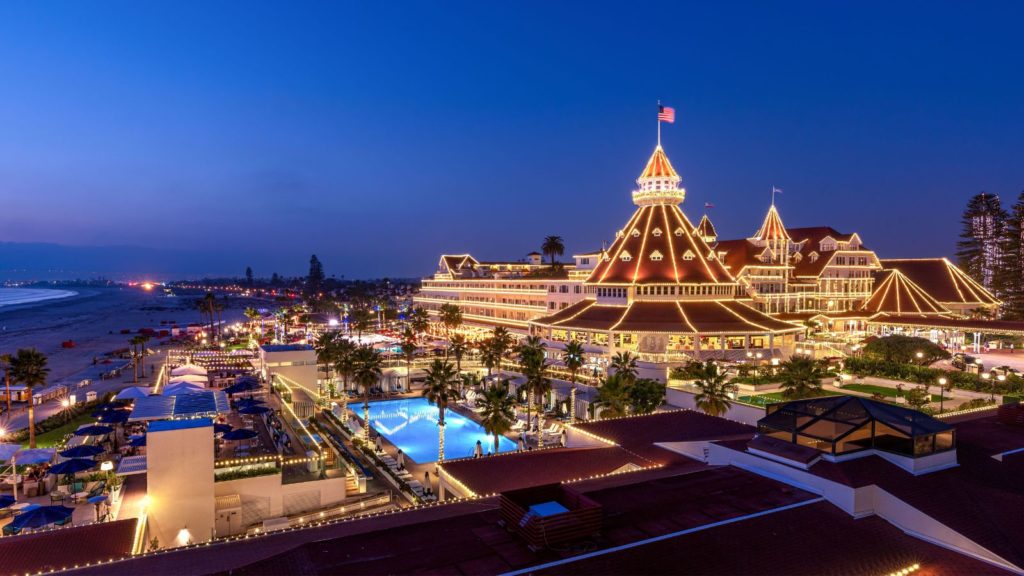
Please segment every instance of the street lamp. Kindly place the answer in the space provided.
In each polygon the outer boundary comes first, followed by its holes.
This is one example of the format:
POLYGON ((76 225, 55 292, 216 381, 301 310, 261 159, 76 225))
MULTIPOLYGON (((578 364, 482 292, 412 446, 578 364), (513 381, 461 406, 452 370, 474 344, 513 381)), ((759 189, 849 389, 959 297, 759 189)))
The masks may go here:
POLYGON ((941 377, 937 380, 940 386, 940 415, 943 411, 944 405, 944 396, 946 389, 947 380, 945 377, 941 377))

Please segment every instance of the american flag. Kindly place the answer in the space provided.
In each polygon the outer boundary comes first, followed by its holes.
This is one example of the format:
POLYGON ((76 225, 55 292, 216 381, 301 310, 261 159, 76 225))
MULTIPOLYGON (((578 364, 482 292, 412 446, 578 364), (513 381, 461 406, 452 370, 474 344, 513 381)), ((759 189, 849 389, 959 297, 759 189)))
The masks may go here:
POLYGON ((703 207, 707 209, 714 208, 714 206, 713 204, 709 202, 705 202, 703 207))
POLYGON ((675 117, 675 112, 674 108, 665 106, 659 105, 659 109, 658 118, 659 122, 674 123, 675 117))

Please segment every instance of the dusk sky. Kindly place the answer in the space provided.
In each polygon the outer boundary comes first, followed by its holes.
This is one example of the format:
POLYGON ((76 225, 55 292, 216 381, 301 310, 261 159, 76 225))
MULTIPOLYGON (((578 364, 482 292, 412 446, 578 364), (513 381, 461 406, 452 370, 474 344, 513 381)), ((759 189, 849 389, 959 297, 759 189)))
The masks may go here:
POLYGON ((664 128, 663 143, 689 193, 682 209, 696 222, 708 201, 720 237, 746 237, 755 231, 769 203, 772 184, 786 190, 777 202, 787 226, 828 225, 860 236, 883 257, 953 255, 961 210, 970 195, 984 189, 1012 202, 1024 187, 1024 3, 718 2, 637 3, 630 9, 597 2, 364 2, 360 3, 94 2, 5 2, 0 16, 0 242, 54 242, 76 246, 125 245, 207 251, 187 273, 239 274, 250 264, 259 275, 304 273, 310 253, 318 253, 328 273, 354 277, 427 275, 442 252, 470 252, 482 259, 520 259, 550 233, 564 236, 569 252, 598 249, 632 213, 630 190, 656 142, 656 100, 677 108, 677 122, 664 128))

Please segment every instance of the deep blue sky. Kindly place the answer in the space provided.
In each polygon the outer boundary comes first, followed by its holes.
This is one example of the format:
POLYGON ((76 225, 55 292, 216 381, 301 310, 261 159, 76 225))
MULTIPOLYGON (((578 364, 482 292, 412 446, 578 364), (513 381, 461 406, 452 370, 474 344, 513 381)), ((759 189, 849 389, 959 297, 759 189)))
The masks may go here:
POLYGON ((329 273, 351 277, 428 274, 440 252, 470 251, 482 258, 520 258, 548 234, 561 234, 572 252, 600 247, 632 212, 629 192, 655 142, 655 100, 677 107, 677 123, 664 129, 664 144, 689 193, 683 209, 696 221, 706 200, 716 205, 711 215, 722 236, 747 236, 758 226, 773 184, 786 190, 778 204, 787 225, 828 225, 856 232, 885 256, 952 255, 960 210, 970 194, 984 189, 1013 199, 1024 186, 1024 3, 786 2, 633 3, 628 7, 592 2, 364 2, 360 3, 98 2, 5 2, 0 16, 0 241, 208 248, 209 256, 195 260, 196 272, 240 273, 250 263, 260 275, 303 272, 310 252, 319 254, 329 273))

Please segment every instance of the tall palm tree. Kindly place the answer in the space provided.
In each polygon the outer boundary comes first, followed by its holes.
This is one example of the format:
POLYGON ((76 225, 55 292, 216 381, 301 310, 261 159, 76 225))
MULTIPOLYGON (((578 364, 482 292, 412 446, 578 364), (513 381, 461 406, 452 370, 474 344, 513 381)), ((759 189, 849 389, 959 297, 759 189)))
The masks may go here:
POLYGON ((550 381, 546 376, 547 365, 544 351, 545 345, 538 336, 528 336, 518 347, 519 362, 522 372, 526 379, 525 385, 528 394, 527 405, 527 428, 532 424, 531 411, 536 394, 545 392, 550 389, 550 381))
POLYGON ((694 398, 697 409, 711 416, 721 417, 725 415, 731 407, 729 393, 733 387, 727 383, 725 374, 719 371, 717 364, 709 360, 699 370, 699 376, 693 384, 701 390, 694 398))
POLYGON ((407 372, 407 383, 409 391, 411 391, 411 364, 418 348, 417 343, 417 335, 411 327, 407 327, 402 336, 400 343, 401 353, 406 362, 407 372))
POLYGON ((144 360, 147 353, 146 345, 151 338, 148 334, 139 334, 139 364, 142 378, 146 377, 144 360))
POLYGON ((503 384, 484 390, 483 397, 478 399, 477 404, 480 409, 479 415, 481 419, 481 424, 487 434, 493 435, 494 445, 494 454, 499 453, 500 437, 510 431, 515 419, 514 399, 509 396, 507 384, 503 384))
POLYGON ((209 320, 210 337, 211 341, 216 338, 217 335, 214 320, 214 316, 216 309, 216 296, 211 292, 207 292, 203 299, 203 303, 206 314, 207 313, 209 320))
POLYGON ((11 410, 10 381, 10 375, 12 355, 8 354, 2 354, 0 357, 0 367, 4 368, 7 413, 9 414, 11 410))
POLYGON ((409 313, 407 317, 407 321, 412 331, 418 336, 426 332, 429 327, 429 314, 425 308, 421 307, 414 307, 409 313))
POLYGON ((453 331, 457 329, 463 323, 463 316, 461 308, 458 305, 450 303, 441 304, 439 311, 439 318, 445 329, 446 339, 451 340, 453 331))
POLYGON ((132 360, 133 376, 133 382, 138 384, 139 374, 140 354, 138 350, 143 344, 142 336, 136 335, 129 339, 130 348, 130 352, 132 360))
POLYGON ((249 331, 251 339, 255 334, 255 330, 256 322, 262 317, 256 308, 251 307, 247 307, 244 311, 244 316, 248 319, 249 323, 249 331))
POLYGON ((373 313, 367 307, 360 305, 351 310, 349 314, 349 318, 350 326, 356 330, 358 342, 362 344, 361 337, 363 331, 368 330, 372 324, 373 320, 373 313))
MULTIPOLYGON (((578 373, 585 361, 585 353, 582 343, 577 340, 572 340, 566 344, 562 357, 563 363, 570 372, 570 381, 572 386, 571 390, 575 392, 578 373)), ((574 412, 574 406, 569 412, 574 412)), ((570 394, 570 401, 574 394, 570 394)))
POLYGON ((356 358, 355 354, 357 349, 356 345, 351 341, 346 338, 339 338, 336 343, 334 365, 335 372, 342 377, 344 389, 340 395, 342 402, 341 408, 342 414, 342 421, 347 422, 348 416, 347 409, 349 385, 349 380, 354 374, 356 358))
POLYGON ((457 373, 461 373, 461 363, 462 359, 469 347, 465 337, 460 334, 455 334, 450 339, 448 348, 455 360, 457 373))
POLYGON ((627 381, 632 381, 636 379, 638 373, 637 358, 628 351, 615 353, 610 362, 610 367, 617 374, 621 373, 627 381))
POLYGON ((24 348, 18 350, 10 362, 10 373, 12 379, 25 385, 28 399, 29 448, 36 448, 35 431, 35 423, 34 404, 32 400, 33 390, 36 386, 45 385, 50 370, 47 364, 48 360, 46 356, 34 348, 24 348))
POLYGON ((810 358, 802 356, 795 356, 782 364, 779 374, 784 397, 788 399, 798 399, 819 396, 822 388, 821 379, 826 376, 826 372, 817 362, 810 358))
POLYGON ((542 252, 549 257, 551 266, 554 266, 555 262, 555 255, 560 256, 564 254, 564 240, 559 236, 553 235, 545 237, 545 238, 542 244, 542 252))
POLYGON ((494 339, 493 337, 485 340, 480 344, 480 350, 481 360, 487 368, 487 375, 489 378, 492 374, 494 367, 500 364, 501 357, 495 345, 494 339))
POLYGON ((492 345, 494 346, 494 351, 497 356, 496 370, 500 375, 501 369, 501 361, 504 356, 511 351, 514 343, 514 338, 505 327, 499 326, 493 330, 491 338, 492 345))
POLYGON ((340 338, 339 332, 328 331, 321 334, 314 343, 318 363, 323 366, 325 377, 328 386, 329 394, 333 389, 334 381, 332 375, 332 370, 337 358, 338 347, 337 344, 340 338))
POLYGON ((455 385, 457 374, 453 365, 446 361, 436 358, 426 370, 426 376, 423 394, 429 401, 437 406, 439 411, 438 426, 438 440, 439 444, 438 455, 438 462, 442 462, 444 458, 444 443, 445 411, 450 401, 456 394, 455 385))
POLYGON ((370 389, 378 383, 382 376, 382 358, 376 350, 369 346, 360 346, 355 350, 353 362, 354 366, 353 377, 358 386, 362 389, 364 398, 363 411, 364 424, 363 433, 364 442, 370 442, 369 430, 370 426, 369 417, 369 399, 370 389))

